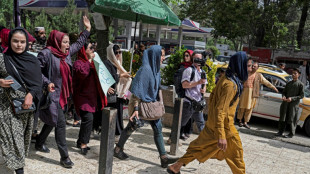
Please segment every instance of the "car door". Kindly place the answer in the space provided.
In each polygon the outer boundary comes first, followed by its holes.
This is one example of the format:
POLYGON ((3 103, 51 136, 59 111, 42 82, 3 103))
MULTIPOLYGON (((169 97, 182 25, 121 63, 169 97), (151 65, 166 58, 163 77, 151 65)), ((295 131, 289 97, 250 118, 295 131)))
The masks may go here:
POLYGON ((253 111, 253 115, 254 115, 265 118, 274 120, 278 120, 279 118, 280 106, 282 102, 282 96, 281 92, 282 92, 286 83, 285 81, 275 76, 270 75, 266 74, 263 74, 266 79, 276 86, 279 91, 279 93, 277 93, 263 85, 261 87, 260 96, 257 102, 258 106, 257 106, 256 110, 253 111))

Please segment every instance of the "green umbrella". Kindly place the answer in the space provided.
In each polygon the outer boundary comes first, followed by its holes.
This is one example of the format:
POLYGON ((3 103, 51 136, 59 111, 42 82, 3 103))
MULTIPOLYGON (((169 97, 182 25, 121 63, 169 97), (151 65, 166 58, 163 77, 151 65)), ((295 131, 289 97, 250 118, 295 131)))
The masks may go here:
MULTIPOLYGON (((181 22, 175 13, 164 3, 160 0, 95 0, 94 4, 91 6, 92 11, 100 13, 106 16, 110 16, 116 18, 132 21, 136 21, 134 35, 133 46, 134 48, 135 42, 136 26, 138 21, 144 23, 162 25, 175 25, 180 26, 181 22)), ((132 52, 130 64, 130 72, 131 74, 132 66, 133 52, 132 52)))
POLYGON ((165 25, 175 25, 180 26, 181 22, 179 19, 166 4, 161 1, 163 0, 95 0, 95 1, 91 8, 95 12, 101 13, 106 16, 110 16, 116 18, 132 21, 140 21, 144 23, 152 24, 165 25))

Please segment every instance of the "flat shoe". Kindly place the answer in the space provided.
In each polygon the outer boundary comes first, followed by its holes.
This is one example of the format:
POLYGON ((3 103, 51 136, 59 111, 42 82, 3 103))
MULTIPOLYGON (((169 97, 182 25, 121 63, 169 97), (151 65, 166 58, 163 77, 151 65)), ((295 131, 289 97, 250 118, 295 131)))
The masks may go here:
POLYGON ((168 168, 167 167, 167 172, 170 174, 181 174, 181 172, 176 173, 171 170, 168 168))

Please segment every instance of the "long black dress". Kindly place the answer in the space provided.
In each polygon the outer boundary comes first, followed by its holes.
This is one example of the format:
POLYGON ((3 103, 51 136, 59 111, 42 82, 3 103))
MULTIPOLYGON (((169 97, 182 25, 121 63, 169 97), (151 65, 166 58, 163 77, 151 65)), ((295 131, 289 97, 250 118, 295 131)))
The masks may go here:
MULTIPOLYGON (((117 102, 115 103, 108 103, 107 107, 112 107, 116 109, 117 109, 116 127, 115 134, 116 135, 120 135, 123 129, 124 129, 123 122, 123 108, 124 100, 121 98, 117 98, 117 102)), ((103 62, 108 70, 113 77, 116 82, 111 86, 114 89, 116 89, 116 87, 119 81, 119 76, 117 73, 117 68, 108 60, 104 60, 103 62)))

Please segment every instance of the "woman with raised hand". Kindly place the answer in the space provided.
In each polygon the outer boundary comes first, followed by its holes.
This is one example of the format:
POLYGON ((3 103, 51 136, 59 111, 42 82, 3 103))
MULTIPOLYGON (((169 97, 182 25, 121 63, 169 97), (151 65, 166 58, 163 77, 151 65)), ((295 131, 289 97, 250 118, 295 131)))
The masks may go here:
POLYGON ((102 110, 107 104, 107 100, 102 90, 93 60, 95 56, 93 52, 94 51, 91 43, 87 42, 83 46, 79 51, 77 56, 77 60, 74 64, 73 69, 73 93, 74 91, 73 100, 77 113, 81 119, 81 123, 78 140, 77 141, 77 147, 81 149, 81 154, 86 155, 90 148, 86 145, 89 143, 94 117, 94 113, 102 110))
MULTIPOLYGON (((137 128, 137 120, 144 121, 139 119, 139 114, 138 109, 140 101, 147 102, 154 102, 159 100, 160 79, 160 66, 165 58, 165 53, 161 46, 156 45, 144 51, 142 61, 142 65, 138 71, 132 83, 131 91, 132 93, 129 103, 128 108, 128 112, 131 116, 128 124, 121 134, 119 141, 116 146, 114 150, 114 156, 122 160, 128 158, 128 155, 123 152, 124 146, 126 142, 131 135, 137 128)), ((165 168, 169 164, 175 162, 176 159, 169 158, 165 150, 162 131, 162 126, 161 119, 158 119, 149 121, 149 122, 152 127, 154 135, 154 139, 158 152, 160 156, 161 166, 165 168)))
POLYGON ((24 174, 23 168, 25 165, 25 157, 28 155, 31 138, 34 112, 27 112, 20 114, 15 114, 12 107, 12 101, 16 98, 24 98, 24 102, 21 109, 25 110, 29 109, 33 103, 37 104, 41 95, 42 87, 41 69, 40 68, 39 62, 36 57, 31 54, 27 53, 28 47, 28 36, 26 31, 22 27, 18 27, 10 31, 8 41, 8 48, 4 53, 0 53, 0 173, 12 173, 14 171, 19 174, 24 174), (5 79, 10 76, 11 80, 5 79), (21 85, 16 87, 17 83, 21 85))
POLYGON ((49 149, 44 144, 48 136, 55 126, 55 138, 61 158, 59 163, 66 168, 71 168, 74 164, 69 157, 66 141, 66 121, 64 113, 67 109, 68 99, 72 94, 72 82, 71 71, 72 65, 71 56, 79 51, 85 44, 90 34, 91 27, 90 22, 86 16, 83 16, 83 21, 86 28, 81 34, 78 40, 70 46, 69 36, 62 32, 55 30, 52 31, 49 36, 46 47, 37 55, 40 62, 42 73, 43 86, 51 93, 51 105, 46 109, 41 109, 39 117, 45 123, 39 135, 38 135, 35 147, 38 151, 49 153, 49 149), (51 76, 47 75, 51 67, 51 76))

